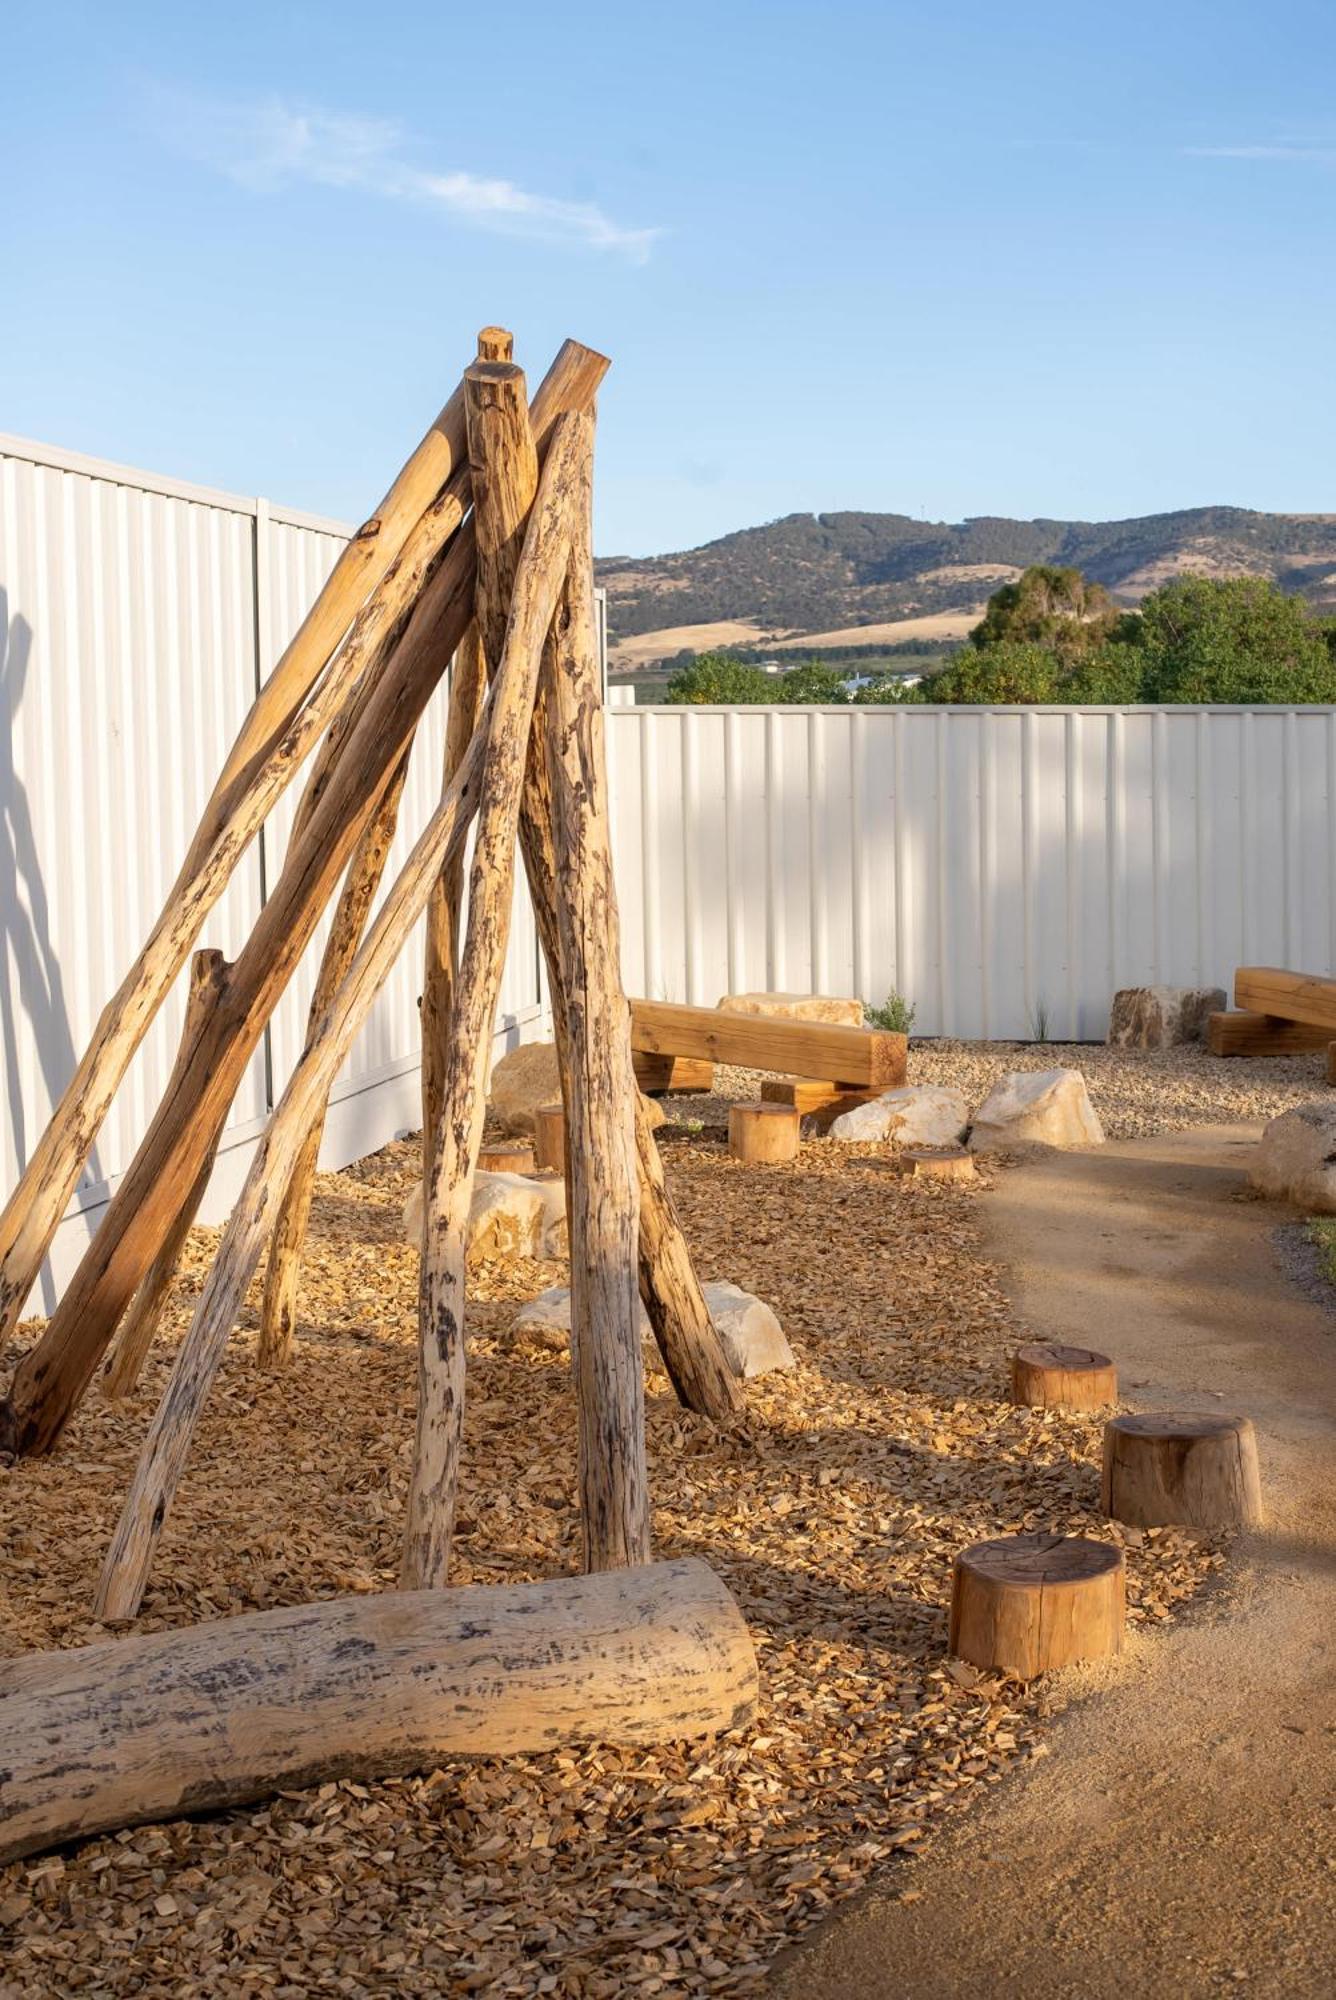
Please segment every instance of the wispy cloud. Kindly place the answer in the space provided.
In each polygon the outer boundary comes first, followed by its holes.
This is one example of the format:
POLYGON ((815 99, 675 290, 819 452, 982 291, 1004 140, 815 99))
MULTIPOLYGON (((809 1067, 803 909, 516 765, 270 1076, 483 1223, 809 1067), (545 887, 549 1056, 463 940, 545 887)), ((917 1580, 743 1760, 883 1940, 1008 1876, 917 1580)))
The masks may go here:
POLYGON ((463 170, 433 171, 414 163, 415 141, 397 122, 361 117, 273 97, 242 103, 210 102, 158 87, 151 92, 151 117, 163 141, 216 169, 238 184, 257 192, 271 192, 300 181, 422 205, 477 228, 615 253, 644 264, 660 230, 625 226, 611 219, 597 205, 531 192, 508 180, 482 176, 463 170))
POLYGON ((1205 146, 1192 146, 1183 148, 1184 153, 1192 157, 1327 166, 1336 166, 1336 144, 1304 144, 1278 143, 1205 146))

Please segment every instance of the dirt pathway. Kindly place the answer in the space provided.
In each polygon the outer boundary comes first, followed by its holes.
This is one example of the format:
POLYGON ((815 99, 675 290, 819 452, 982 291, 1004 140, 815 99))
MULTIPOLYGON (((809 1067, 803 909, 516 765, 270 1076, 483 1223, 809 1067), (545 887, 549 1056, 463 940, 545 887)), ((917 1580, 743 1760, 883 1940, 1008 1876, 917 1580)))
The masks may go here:
POLYGON ((1054 1155, 1005 1175, 987 1202, 985 1227, 1020 1312, 1038 1336, 1103 1348, 1118 1359, 1124 1396, 1137 1407, 1241 1409, 1256 1421, 1269 1526, 1238 1543, 1223 1591, 1169 1631, 1144 1640, 1056 1723, 1050 1757, 958 1823, 883 1892, 871 1892, 785 1959, 770 1990, 797 2000, 1042 1996, 1197 1996, 1232 1990, 1292 1998, 1332 1991, 1336 1939, 1336 1318, 1282 1278, 1271 1233, 1291 1212, 1244 1197, 1242 1165, 1258 1127, 1224 1126, 1111 1145, 1089 1155, 1054 1155))

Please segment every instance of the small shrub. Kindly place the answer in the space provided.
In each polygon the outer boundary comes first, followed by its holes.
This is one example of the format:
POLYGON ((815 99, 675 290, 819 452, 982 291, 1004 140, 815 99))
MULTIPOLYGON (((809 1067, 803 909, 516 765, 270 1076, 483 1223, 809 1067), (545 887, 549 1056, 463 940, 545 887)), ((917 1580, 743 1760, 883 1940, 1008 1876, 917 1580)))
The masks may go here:
POLYGON ((1318 1251, 1320 1270, 1327 1281, 1336 1285, 1336 1218, 1311 1218, 1307 1227, 1307 1237, 1318 1251))
POLYGON ((869 1026, 884 1031, 909 1035, 916 1012, 916 1007, 905 999, 897 990, 892 989, 881 1006, 864 1002, 865 1023, 869 1026))
POLYGON ((1050 1040, 1050 1022, 1046 1004, 1041 998, 1036 1004, 1032 1018, 1032 1041, 1043 1045, 1050 1040))

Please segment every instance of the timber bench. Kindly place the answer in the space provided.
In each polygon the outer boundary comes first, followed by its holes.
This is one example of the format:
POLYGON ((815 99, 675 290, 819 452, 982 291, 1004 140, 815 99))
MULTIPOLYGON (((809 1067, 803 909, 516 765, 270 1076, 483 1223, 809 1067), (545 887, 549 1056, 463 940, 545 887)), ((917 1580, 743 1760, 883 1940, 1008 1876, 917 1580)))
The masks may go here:
POLYGON ((673 1067, 683 1059, 709 1064, 722 1063, 771 1072, 783 1080, 763 1084, 763 1098, 808 1112, 836 1103, 840 1108, 905 1083, 908 1039, 902 1034, 799 1019, 732 1013, 724 1010, 636 999, 632 1001, 632 1044, 642 1088, 653 1089, 651 1063, 666 1062, 673 1067))
POLYGON ((1213 1013, 1208 1020, 1207 1042, 1211 1053, 1222 1056, 1255 1056, 1328 1050, 1327 1081, 1336 1083, 1336 979, 1270 967, 1241 967, 1236 972, 1234 983, 1235 1011, 1213 1013))

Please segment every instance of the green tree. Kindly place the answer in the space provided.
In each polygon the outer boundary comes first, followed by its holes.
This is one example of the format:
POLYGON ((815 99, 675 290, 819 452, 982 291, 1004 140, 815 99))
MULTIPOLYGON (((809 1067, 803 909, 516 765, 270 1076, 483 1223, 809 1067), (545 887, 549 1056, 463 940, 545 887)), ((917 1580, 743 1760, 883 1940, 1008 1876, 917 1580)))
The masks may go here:
POLYGON ((757 667, 747 665, 724 652, 703 653, 672 675, 667 684, 666 698, 669 703, 690 704, 758 704, 773 700, 773 681, 757 667))
POLYGON ((1172 703, 1327 703, 1336 701, 1336 664, 1322 627, 1300 598, 1285 594, 1271 580, 1255 577, 1219 578, 1185 575, 1170 581, 1145 599, 1142 606, 1142 638, 1147 664, 1144 699, 1172 703))
POLYGON ((1012 704, 1061 702, 1062 666, 1055 652, 1049 646, 1005 639, 982 648, 965 645, 942 671, 913 691, 918 700, 930 703, 975 704, 1012 704))
POLYGON ((816 659, 811 659, 770 680, 768 693, 762 699, 788 704, 845 704, 850 700, 842 674, 826 666, 816 659))
POLYGON ((1102 586, 1087 579, 1078 568, 1038 564, 1026 568, 1018 580, 1000 587, 989 599, 983 620, 968 634, 975 649, 986 650, 1002 644, 1016 643, 1042 645, 1071 659, 1107 642, 1123 617, 1102 586))

